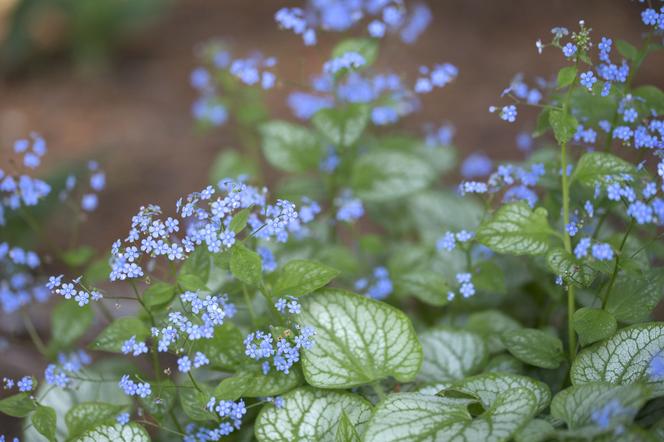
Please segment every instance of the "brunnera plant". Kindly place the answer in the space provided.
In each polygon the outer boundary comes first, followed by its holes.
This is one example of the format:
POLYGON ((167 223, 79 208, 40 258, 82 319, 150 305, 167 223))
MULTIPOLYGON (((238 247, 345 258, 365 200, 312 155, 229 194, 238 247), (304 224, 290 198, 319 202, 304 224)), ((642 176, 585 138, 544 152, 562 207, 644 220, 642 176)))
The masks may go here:
MULTIPOLYGON (((236 129, 243 151, 224 150, 211 168, 211 185, 178 200, 171 209, 147 204, 132 218, 126 236, 113 243, 110 254, 95 260, 92 251, 71 241, 66 248, 48 243, 44 267, 38 254, 3 241, 1 297, 4 315, 20 314, 35 345, 49 363, 44 373, 3 380, 8 396, 0 401, 0 412, 24 420, 25 440, 114 440, 405 441, 428 440, 506 441, 593 440, 651 441, 664 439, 664 323, 650 319, 663 291, 661 227, 664 222, 664 93, 654 85, 634 85, 635 74, 651 53, 662 49, 664 8, 649 3, 641 12, 645 38, 638 44, 596 36, 583 20, 573 29, 553 28, 550 41, 536 41, 536 51, 559 50, 565 63, 556 76, 528 82, 519 74, 501 94, 506 103, 488 110, 514 124, 520 107, 537 107, 540 117, 517 139, 524 161, 496 165, 483 154, 470 154, 459 167, 464 180, 454 190, 440 185, 440 178, 456 166, 452 125, 426 126, 422 137, 395 132, 389 126, 417 111, 421 94, 435 93, 460 74, 451 63, 420 67, 413 75, 380 72, 374 65, 383 38, 398 38, 411 45, 432 19, 428 7, 396 0, 308 2, 305 8, 284 8, 274 14, 279 26, 301 36, 305 45, 314 47, 319 32, 339 32, 365 27, 367 35, 341 40, 310 85, 293 84, 279 74, 277 58, 258 54, 239 59, 223 41, 200 47, 201 66, 193 71, 190 82, 201 93, 191 110, 204 131, 226 124, 236 129), (60 299, 53 312, 51 340, 45 344, 30 320, 31 304, 49 299, 49 293, 60 299), (274 88, 288 89, 288 104, 298 122, 271 119, 263 98, 274 88), (271 193, 264 185, 263 160, 284 176, 271 193), (66 275, 44 276, 47 269, 67 267, 66 275)), ((94 209, 105 180, 95 163, 90 164, 90 190, 71 198, 76 178, 45 183, 22 170, 37 167, 46 147, 36 135, 32 141, 17 141, 12 169, 0 175, 3 223, 39 229, 39 219, 31 209, 55 190, 79 214, 94 209)))

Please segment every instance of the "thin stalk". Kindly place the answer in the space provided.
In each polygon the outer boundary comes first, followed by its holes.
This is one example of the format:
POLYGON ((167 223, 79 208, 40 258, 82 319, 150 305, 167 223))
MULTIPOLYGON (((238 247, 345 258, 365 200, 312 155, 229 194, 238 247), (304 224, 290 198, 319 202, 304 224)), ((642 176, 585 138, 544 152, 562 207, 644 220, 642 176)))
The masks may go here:
POLYGON ((634 224, 634 220, 632 219, 622 239, 615 261, 614 266, 610 280, 605 293, 602 300, 602 309, 604 309, 608 303, 609 297, 617 276, 621 256, 621 252, 623 251, 627 239, 633 228, 634 224))
POLYGON ((22 317, 27 331, 33 343, 37 349, 42 355, 47 356, 48 352, 47 348, 38 333, 31 319, 27 313, 21 312, 22 317))

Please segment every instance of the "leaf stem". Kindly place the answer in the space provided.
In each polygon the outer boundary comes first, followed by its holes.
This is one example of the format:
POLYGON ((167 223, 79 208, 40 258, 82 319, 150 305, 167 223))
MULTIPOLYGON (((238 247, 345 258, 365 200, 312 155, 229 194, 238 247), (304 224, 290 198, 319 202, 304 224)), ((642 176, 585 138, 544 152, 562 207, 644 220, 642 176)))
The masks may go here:
POLYGON ((43 341, 39 335, 30 317, 27 313, 21 312, 22 317, 27 331, 33 343, 39 352, 44 356, 48 355, 48 351, 43 341))

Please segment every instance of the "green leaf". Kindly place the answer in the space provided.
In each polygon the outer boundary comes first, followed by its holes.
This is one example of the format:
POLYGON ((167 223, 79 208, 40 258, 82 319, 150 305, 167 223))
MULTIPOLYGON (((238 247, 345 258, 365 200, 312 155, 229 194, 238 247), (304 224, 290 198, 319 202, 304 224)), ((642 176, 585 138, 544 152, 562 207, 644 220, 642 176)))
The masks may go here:
POLYGON ((410 320, 403 312, 387 304, 352 293, 336 289, 324 289, 301 298, 302 312, 299 316, 299 321, 303 326, 313 326, 316 332, 313 348, 303 351, 302 365, 307 383, 322 388, 347 388, 376 381, 391 376, 400 382, 410 381, 418 374, 422 360, 422 350, 410 320))
POLYGON ((244 393, 253 379, 252 376, 244 373, 240 373, 233 376, 225 378, 218 384, 213 393, 213 396, 219 400, 228 400, 235 401, 244 395, 244 393))
POLYGON ((549 120, 550 109, 545 107, 540 113, 537 118, 535 130, 533 131, 532 136, 534 138, 540 137, 548 131, 551 126, 549 120))
POLYGON ((562 342, 558 338, 540 330, 523 328, 525 329, 513 330, 504 333, 502 336, 503 343, 509 352, 518 359, 528 364, 543 368, 553 369, 557 368, 564 359, 562 342))
POLYGON ((104 425, 96 428, 86 433, 81 437, 76 439, 75 442, 150 442, 150 437, 146 430, 138 424, 132 422, 126 425, 117 424, 113 425, 104 425))
POLYGON ((13 417, 21 418, 26 416, 35 409, 36 405, 34 401, 29 393, 20 393, 0 400, 0 412, 13 417))
POLYGON ((401 198, 425 188, 434 180, 436 175, 433 169, 426 162, 414 155, 402 152, 388 151, 374 151, 361 157, 354 163, 351 181, 351 186, 358 196, 368 201, 382 202, 401 198))
POLYGON ((595 279, 597 272, 583 262, 576 259, 573 255, 562 248, 554 248, 546 255, 547 263, 552 272, 561 277, 565 283, 581 287, 588 287, 595 279))
POLYGON ((557 78, 557 82, 558 88, 563 88, 568 86, 572 84, 576 77, 577 71, 576 67, 572 66, 568 66, 561 69, 558 73, 557 78))
POLYGON ((160 381, 151 382, 152 394, 145 398, 141 398, 140 401, 147 412, 151 415, 157 418, 162 418, 172 409, 177 399, 177 388, 173 381, 169 379, 165 379, 160 381))
POLYGON ((417 379, 427 382, 446 381, 460 379, 480 371, 488 360, 488 350, 484 339, 475 333, 439 327, 425 332, 420 335, 420 341, 424 355, 422 367, 417 379))
POLYGON ((633 96, 643 99, 643 105, 648 113, 653 110, 660 116, 664 111, 664 92, 656 86, 646 85, 635 88, 632 92, 633 96))
POLYGON ((57 419, 55 410, 51 407, 37 405, 37 408, 31 418, 31 422, 37 431, 52 442, 56 442, 56 433, 57 419))
POLYGON ((280 297, 285 295, 298 297, 312 292, 326 285, 340 274, 338 270, 315 261, 305 260, 292 260, 287 263, 279 272, 273 287, 273 297, 280 297))
POLYGON ((572 138, 576 131, 578 126, 577 120, 570 113, 559 110, 551 110, 549 113, 549 123, 553 130, 555 137, 559 144, 567 143, 572 138))
POLYGON ((136 336, 136 341, 144 341, 150 335, 150 331, 146 324, 136 317, 122 317, 114 321, 104 329, 90 345, 91 350, 95 350, 111 352, 121 352, 122 344, 133 336, 136 336))
POLYGON ((555 429, 551 423, 543 419, 533 419, 514 434, 514 442, 544 442, 550 440, 555 432, 555 429))
POLYGON ((488 347, 489 353, 497 353, 505 349, 500 336, 505 332, 522 328, 518 322, 500 311, 496 310, 488 310, 480 312, 473 313, 469 316, 465 328, 482 336, 486 339, 488 347))
POLYGON ((602 309, 582 307, 573 314, 573 326, 579 336, 580 344, 584 346, 607 338, 613 335, 617 328, 617 322, 614 316, 610 313, 602 309))
MULTIPOLYGON (((197 389, 192 385, 187 386, 191 388, 184 388, 180 389, 179 394, 180 402, 182 409, 186 416, 195 421, 203 422, 217 419, 218 415, 207 410, 207 404, 212 396, 211 392, 206 391, 202 392, 197 389)), ((199 387, 206 390, 206 386, 199 387)))
POLYGON ((322 150, 321 145, 315 133, 301 126, 282 121, 271 121, 260 126, 260 132, 262 136, 262 146, 263 152, 268 162, 282 171, 291 172, 300 172, 317 168, 322 157, 322 150))
POLYGON ((566 423, 570 429, 574 430, 587 426, 595 425, 592 419, 592 413, 605 407, 611 402, 618 401, 622 411, 611 416, 610 426, 615 428, 618 424, 625 425, 631 423, 637 413, 649 398, 649 389, 641 384, 633 385, 619 386, 603 383, 590 383, 570 387, 558 393, 553 399, 551 405, 551 413, 553 417, 560 419, 566 423))
POLYGON ((69 436, 74 437, 103 424, 113 423, 116 417, 126 406, 99 402, 86 402, 76 405, 70 409, 65 416, 65 422, 69 431, 69 436))
POLYGON ((639 52, 637 48, 628 42, 619 38, 616 42, 616 47, 619 53, 628 60, 633 61, 637 59, 639 52))
POLYGON ((152 284, 143 292, 142 297, 144 304, 151 310, 158 310, 167 307, 172 301, 176 295, 176 291, 173 285, 163 282, 157 282, 152 284))
POLYGON ((53 310, 51 329, 52 340, 49 345, 49 349, 54 353, 69 347, 76 341, 83 336, 90 326, 94 318, 94 312, 89 304, 81 307, 74 301, 65 300, 58 303, 53 310))
POLYGON ((547 211, 542 208, 538 208, 533 211, 525 201, 503 205, 491 219, 480 226, 476 236, 477 240, 498 253, 521 255, 529 254, 536 255, 545 253, 549 250, 550 236, 554 234, 547 221, 547 211))
POLYGON ((511 373, 518 374, 524 372, 524 365, 521 361, 506 353, 500 353, 490 358, 483 372, 492 373, 511 373))
POLYGON ((249 216, 251 212, 251 208, 245 208, 236 213, 233 217, 229 225, 229 230, 237 234, 243 230, 246 226, 248 221, 249 216))
POLYGON ((344 411, 342 411, 335 437, 335 442, 360 442, 361 440, 360 436, 352 423, 344 411))
POLYGON ((204 247, 197 247, 193 253, 187 258, 180 269, 179 276, 190 275, 194 275, 199 278, 205 283, 208 280, 211 266, 211 256, 209 251, 204 247))
POLYGON ((342 41, 333 48, 332 57, 335 58, 339 57, 348 52, 356 52, 363 56, 366 63, 364 66, 369 66, 373 64, 378 56, 379 46, 377 41, 367 38, 350 38, 342 41))
POLYGON ((80 246, 80 247, 73 249, 67 251, 62 254, 61 258, 65 264, 69 267, 74 268, 81 267, 85 265, 94 257, 95 253, 94 247, 86 246, 80 246))
POLYGON ((630 163, 612 154, 601 152, 590 152, 584 154, 580 159, 570 178, 571 181, 576 181, 585 186, 593 188, 598 184, 602 185, 607 183, 611 180, 621 180, 621 176, 624 174, 632 175, 636 173, 635 167, 630 163))
POLYGON ((256 420, 255 427, 255 435, 258 441, 283 442, 298 441, 334 442, 342 415, 345 414, 351 425, 361 434, 372 413, 372 407, 365 399, 358 395, 344 392, 324 391, 307 387, 303 387, 283 395, 284 407, 278 408, 273 405, 267 405, 262 408, 256 420))
POLYGON ((442 306, 448 303, 447 295, 449 287, 446 281, 442 276, 435 272, 427 270, 414 270, 403 274, 398 274, 394 279, 394 289, 397 294, 403 296, 413 296, 427 304, 435 306, 442 306))
POLYGON ((477 290, 483 292, 490 294, 505 294, 507 291, 504 272, 497 264, 491 261, 483 261, 476 265, 473 273, 472 280, 477 290))
POLYGON ((619 275, 608 299, 606 310, 613 314, 618 321, 629 323, 643 322, 649 319, 652 312, 659 303, 664 295, 664 273, 660 267, 637 275, 629 275, 623 273, 619 275))
POLYGON ((506 441, 534 415, 537 404, 535 397, 527 388, 518 388, 500 393, 491 408, 474 420, 464 404, 455 403, 446 398, 409 393, 391 395, 384 401, 380 403, 370 421, 364 437, 364 442, 418 441, 435 441, 440 442, 461 440, 462 441, 506 441))
POLYGON ((206 280, 204 280, 196 274, 188 274, 178 274, 177 282, 184 290, 191 291, 206 290, 206 280))
POLYGON ((484 373, 478 375, 466 378, 455 383, 451 389, 477 397, 480 401, 484 408, 490 408, 496 401, 498 397, 502 392, 519 388, 524 388, 530 391, 534 395, 537 404, 536 409, 539 414, 548 407, 551 400, 551 392, 548 386, 544 383, 523 375, 507 373, 484 373))
POLYGON ((664 394, 664 381, 651 379, 649 375, 650 364, 654 357, 662 352, 664 348, 664 322, 654 322, 630 326, 620 330, 607 340, 596 344, 581 351, 573 362, 570 374, 572 384, 576 385, 597 382, 604 382, 621 385, 625 384, 646 383, 653 387, 653 392, 658 395, 664 394))
POLYGON ((216 327, 212 339, 195 340, 191 351, 199 351, 205 354, 208 358, 212 367, 233 371, 241 367, 245 360, 243 338, 242 332, 236 326, 230 322, 224 322, 222 326, 216 327))
POLYGON ((231 249, 230 266, 231 272, 235 278, 247 284, 254 286, 259 286, 262 280, 262 262, 260 256, 255 252, 249 249, 240 243, 236 243, 231 249))
POLYGON ((288 374, 272 370, 266 375, 263 375, 262 371, 258 371, 249 373, 251 377, 244 391, 244 397, 263 397, 280 395, 291 390, 304 383, 303 376, 301 370, 292 368, 288 374))
POLYGON ((360 137, 364 131, 369 120, 370 110, 367 104, 350 104, 340 108, 327 108, 319 110, 312 118, 312 123, 321 134, 332 143, 341 147, 348 147, 353 145, 360 137))
POLYGON ((247 175, 253 177, 258 177, 258 169, 255 163, 251 161, 248 157, 234 150, 226 148, 218 154, 214 161, 210 170, 210 182, 215 184, 224 179, 235 179, 242 175, 247 175))

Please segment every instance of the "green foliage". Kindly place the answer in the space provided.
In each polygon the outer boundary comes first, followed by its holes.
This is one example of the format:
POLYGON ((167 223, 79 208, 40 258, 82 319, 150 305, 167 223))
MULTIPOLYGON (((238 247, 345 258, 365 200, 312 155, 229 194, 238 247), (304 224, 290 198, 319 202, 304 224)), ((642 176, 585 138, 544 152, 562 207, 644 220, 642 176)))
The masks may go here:
POLYGON ((535 255, 547 253, 550 246, 550 238, 554 233, 547 221, 547 211, 542 208, 538 208, 533 211, 524 201, 505 205, 495 213, 491 219, 481 225, 477 233, 477 240, 488 247, 497 252, 519 255, 528 254, 535 255))
POLYGON ((391 376, 401 382, 412 380, 417 374, 422 363, 422 349, 408 317, 399 310, 387 305, 356 294, 335 289, 326 289, 302 298, 302 312, 299 319, 303 325, 315 327, 317 345, 303 353, 302 364, 305 378, 310 385, 322 388, 346 388, 378 381, 391 376), (383 324, 391 324, 388 329, 383 324))
POLYGON ((90 349, 111 352, 120 352, 123 343, 134 335, 138 341, 143 341, 150 335, 150 331, 147 325, 137 317, 123 317, 115 320, 102 331, 90 345, 90 349))

